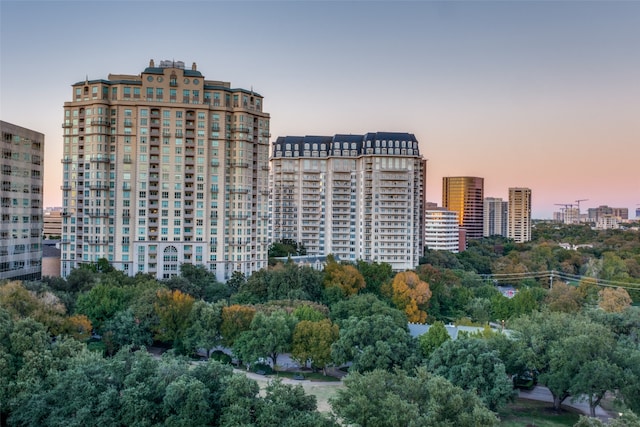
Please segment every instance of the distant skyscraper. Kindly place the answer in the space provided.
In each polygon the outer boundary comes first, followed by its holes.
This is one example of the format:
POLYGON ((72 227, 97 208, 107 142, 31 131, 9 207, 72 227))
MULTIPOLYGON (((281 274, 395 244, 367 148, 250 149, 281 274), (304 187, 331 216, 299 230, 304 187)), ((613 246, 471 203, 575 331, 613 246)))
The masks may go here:
POLYGON ((507 237, 512 239, 519 243, 526 242, 531 240, 531 189, 527 188, 509 188, 509 198, 508 207, 509 211, 508 220, 508 230, 507 237))
POLYGON ((2 180, 0 192, 0 279, 37 280, 41 279, 42 249, 41 243, 43 222, 42 200, 44 141, 44 134, 2 121, 0 121, 2 156, 0 160, 2 171, 2 180))
POLYGON ((116 268, 128 274, 147 273, 161 279, 179 274, 179 266, 184 263, 202 265, 224 282, 235 270, 247 275, 267 266, 269 114, 263 111, 263 97, 252 90, 231 88, 231 83, 206 79, 194 64, 187 70, 182 61, 161 61, 158 67, 153 61, 138 75, 109 75, 108 79, 87 80, 72 84, 72 100, 64 104, 63 217, 61 275, 65 277, 80 264, 106 259, 116 268))
POLYGON ((640 208, 636 208, 635 215, 636 219, 640 219, 640 208))
POLYGON ((380 132, 363 135, 308 136, 303 137, 293 136, 279 137, 273 144, 270 173, 271 240, 291 239, 303 243, 309 255, 323 255, 332 254, 345 261, 363 260, 389 263, 396 272, 414 268, 423 252, 424 234, 424 216, 426 162, 419 153, 418 142, 413 134, 380 132))
POLYGON ((59 209, 45 209, 43 217, 43 236, 45 239, 54 238, 59 239, 62 234, 62 218, 61 213, 63 212, 59 209))
POLYGON ((460 227, 466 228, 466 235, 468 239, 477 239, 483 237, 483 203, 484 195, 483 191, 484 179, 479 177, 443 177, 442 206, 447 209, 458 213, 458 220, 460 227))
POLYGON ((457 213, 440 207, 430 207, 425 210, 425 246, 432 250, 443 250, 457 253, 459 249, 459 229, 457 213))
POLYGON ((484 199, 484 210, 483 219, 484 223, 483 232, 483 236, 486 237, 497 235, 506 237, 507 233, 508 203, 500 198, 488 197, 484 199))

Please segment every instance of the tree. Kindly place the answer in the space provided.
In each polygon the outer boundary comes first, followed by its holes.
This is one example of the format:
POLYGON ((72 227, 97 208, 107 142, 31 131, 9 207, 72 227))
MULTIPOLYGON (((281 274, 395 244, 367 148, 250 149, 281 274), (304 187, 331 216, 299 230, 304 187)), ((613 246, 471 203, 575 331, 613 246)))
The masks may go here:
POLYGON ((562 282, 558 282, 553 285, 553 288, 548 293, 545 299, 545 302, 551 311, 560 311, 570 313, 575 313, 579 311, 584 303, 584 298, 578 289, 575 287, 562 282))
POLYGON ((279 264, 275 267, 269 270, 267 300, 290 299, 302 299, 320 302, 324 296, 322 285, 322 273, 308 266, 300 267, 291 261, 284 264, 279 264))
POLYGON ((348 299, 337 302, 331 306, 330 315, 332 320, 340 326, 347 319, 351 317, 363 318, 373 315, 383 315, 391 317, 399 328, 406 328, 407 322, 406 315, 401 311, 380 300, 379 298, 372 294, 362 294, 360 295, 355 295, 348 299))
POLYGON ((339 338, 339 330, 337 325, 331 323, 330 319, 324 319, 319 321, 310 321, 304 320, 299 322, 294 329, 292 347, 291 353, 294 359, 305 366, 309 360, 313 367, 324 369, 331 360, 331 345, 339 338))
POLYGON ((269 283, 269 279, 270 275, 269 271, 265 269, 257 271, 250 275, 248 279, 241 285, 237 293, 231 297, 231 302, 237 304, 255 304, 267 301, 268 297, 269 283))
POLYGON ((365 287, 365 283, 364 278, 360 272, 352 265, 346 265, 340 264, 331 256, 327 256, 327 263, 324 270, 324 278, 323 282, 326 289, 337 289, 342 297, 347 297, 356 294, 357 292, 365 287))
POLYGON ((339 364, 353 362, 350 370, 362 372, 378 369, 392 369, 396 367, 413 366, 417 363, 416 351, 413 340, 408 331, 406 324, 401 328, 392 317, 383 315, 373 315, 361 318, 352 317, 342 322, 338 340, 333 344, 331 353, 333 361, 339 364))
POLYGON ((598 295, 599 297, 599 307, 608 312, 621 312, 631 305, 632 301, 628 293, 625 289, 620 287, 612 288, 607 287, 599 291, 598 295))
POLYGON ((358 270, 363 276, 365 283, 365 287, 364 291, 368 293, 372 293, 378 296, 382 296, 381 290, 383 285, 389 281, 390 281, 393 276, 392 266, 388 263, 368 262, 362 260, 358 260, 356 266, 358 270))
POLYGON ((199 349, 205 349, 207 357, 210 357, 211 352, 221 341, 220 327, 222 322, 222 312, 223 306, 220 304, 213 304, 202 301, 196 301, 193 306, 190 315, 188 328, 185 332, 184 343, 185 347, 190 351, 196 351, 199 349))
POLYGON ((282 310, 278 310, 269 315, 258 312, 252 320, 250 329, 242 333, 235 342, 233 352, 237 355, 239 359, 252 363, 261 358, 267 357, 271 359, 274 368, 277 368, 277 359, 280 354, 290 351, 292 342, 293 331, 297 320, 282 310))
POLYGON ((75 315, 65 319, 63 325, 63 333, 67 334, 71 336, 75 339, 82 341, 88 340, 90 338, 92 329, 92 325, 90 321, 86 316, 82 315, 75 315))
POLYGON ((282 239, 278 241, 271 244, 268 250, 268 254, 269 258, 287 257, 293 255, 293 256, 300 255, 306 255, 306 249, 301 242, 297 242, 291 239, 282 239))
POLYGON ((221 426, 284 427, 338 427, 335 423, 317 411, 315 396, 307 396, 300 385, 293 386, 284 384, 279 380, 271 381, 264 390, 264 397, 258 396, 259 388, 256 382, 243 376, 234 375, 227 383, 221 399, 224 405, 220 423, 221 426))
POLYGON ((244 286, 246 282, 246 278, 243 273, 238 271, 234 271, 230 279, 226 283, 230 289, 232 293, 236 293, 244 286))
POLYGON ((435 321, 429 328, 427 332, 419 337, 419 346, 422 352, 423 357, 427 358, 439 347, 446 341, 451 339, 451 338, 445 327, 444 323, 440 321, 435 321))
POLYGON ((221 332, 223 344, 230 347, 234 345, 235 341, 242 332, 249 330, 251 324, 256 312, 255 308, 241 305, 233 305, 222 308, 220 332, 221 332))
POLYGON ((69 292, 75 293, 90 290, 96 282, 99 274, 89 266, 83 263, 80 268, 74 268, 66 279, 69 292))
POLYGON ((112 318, 106 321, 103 327, 102 338, 106 346, 107 352, 111 356, 125 346, 131 346, 131 349, 136 350, 143 346, 151 345, 153 341, 151 331, 146 328, 135 316, 132 309, 128 308, 115 314, 112 318))
POLYGON ((128 288, 106 284, 97 284, 87 292, 79 294, 76 305, 76 313, 86 315, 96 329, 101 330, 104 323, 111 318, 118 312, 126 309, 130 300, 131 293, 128 288))
POLYGON ((306 320, 314 322, 318 322, 327 318, 327 315, 308 304, 303 304, 305 305, 301 305, 294 309, 293 314, 296 318, 300 321, 306 320))
POLYGON ((431 354, 427 365, 430 371, 437 375, 441 375, 453 384, 478 395, 481 401, 494 412, 513 398, 512 384, 506 373, 505 368, 496 351, 491 350, 485 340, 474 338, 461 338, 456 340, 447 340, 431 354))
POLYGON ((426 311, 426 305, 432 295, 428 283, 422 281, 416 273, 411 271, 397 273, 391 284, 391 298, 397 308, 404 311, 409 321, 416 323, 425 323, 427 314, 426 311))
POLYGON ((343 420, 345 424, 363 427, 402 427, 437 426, 452 426, 469 427, 498 426, 498 418, 484 406, 478 397, 471 393, 453 385, 444 378, 430 374, 423 368, 418 368, 415 376, 410 376, 400 369, 392 372, 379 369, 362 374, 358 373, 350 373, 344 380, 345 388, 338 390, 336 396, 330 400, 334 413, 343 420))
POLYGON ((186 427, 211 425, 214 414, 209 402, 209 397, 210 391, 202 382, 190 375, 185 374, 170 383, 167 387, 163 399, 163 411, 165 418, 165 425, 186 427))
POLYGON ((618 418, 614 418, 610 420, 606 425, 600 419, 581 415, 578 422, 572 427, 640 427, 640 418, 635 413, 631 412, 625 412, 618 418))
POLYGON ((56 335, 64 331, 64 320, 65 307, 55 295, 47 291, 37 293, 26 289, 23 283, 19 281, 10 281, 0 287, 0 304, 4 307, 14 316, 18 318, 30 317, 46 326, 51 334, 56 335))
POLYGON ((154 305, 154 310, 158 316, 159 320, 159 324, 156 329, 156 339, 173 343, 174 347, 180 348, 184 334, 188 325, 188 320, 194 301, 193 297, 178 290, 171 291, 167 290, 161 290, 157 292, 157 300, 154 305))
POLYGON ((522 370, 535 368, 540 372, 539 381, 549 389, 554 398, 554 409, 559 410, 563 401, 571 395, 586 395, 594 408, 607 390, 616 389, 624 385, 620 362, 616 358, 616 340, 610 329, 594 322, 584 316, 557 312, 534 312, 511 323, 514 338, 510 357, 519 361, 519 365, 510 364, 522 370))

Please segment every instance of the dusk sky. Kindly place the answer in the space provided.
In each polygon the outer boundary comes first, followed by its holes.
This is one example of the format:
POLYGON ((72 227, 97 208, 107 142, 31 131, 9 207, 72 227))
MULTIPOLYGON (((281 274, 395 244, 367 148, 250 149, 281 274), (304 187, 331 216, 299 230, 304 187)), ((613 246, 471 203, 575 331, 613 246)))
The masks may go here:
POLYGON ((564 204, 583 198, 582 209, 599 206, 628 207, 631 218, 640 204, 640 1, 593 1, 353 2, 263 1, 257 2, 153 1, 0 1, 0 119, 45 133, 45 206, 61 206, 63 102, 71 100, 73 83, 88 79, 106 79, 109 74, 140 74, 152 59, 195 62, 206 79, 229 81, 232 87, 252 88, 265 97, 264 110, 270 113, 272 140, 284 135, 327 135, 383 131, 415 133, 422 153, 428 160, 427 199, 441 204, 442 176, 479 176, 485 179, 485 197, 507 197, 509 187, 531 187, 534 218, 548 218, 564 204))

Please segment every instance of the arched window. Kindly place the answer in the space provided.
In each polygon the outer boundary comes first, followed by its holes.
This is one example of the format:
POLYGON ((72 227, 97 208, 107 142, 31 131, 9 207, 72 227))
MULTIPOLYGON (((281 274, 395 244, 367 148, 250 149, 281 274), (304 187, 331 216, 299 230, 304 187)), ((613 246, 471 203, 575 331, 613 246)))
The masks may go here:
POLYGON ((174 246, 169 246, 164 249, 163 254, 163 278, 169 278, 178 274, 178 249, 174 246))

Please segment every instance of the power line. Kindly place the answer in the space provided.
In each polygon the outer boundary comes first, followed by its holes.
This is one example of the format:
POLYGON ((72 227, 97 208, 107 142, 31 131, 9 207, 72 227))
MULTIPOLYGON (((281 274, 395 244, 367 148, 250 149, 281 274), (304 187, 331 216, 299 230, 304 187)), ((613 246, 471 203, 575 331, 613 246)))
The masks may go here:
POLYGON ((618 287, 635 290, 640 290, 640 283, 627 282, 623 282, 573 274, 552 270, 545 271, 535 272, 483 274, 480 276, 487 280, 498 281, 521 280, 531 278, 548 278, 551 282, 553 278, 558 278, 567 281, 583 281, 581 280, 593 281, 595 285, 605 287, 618 287))

